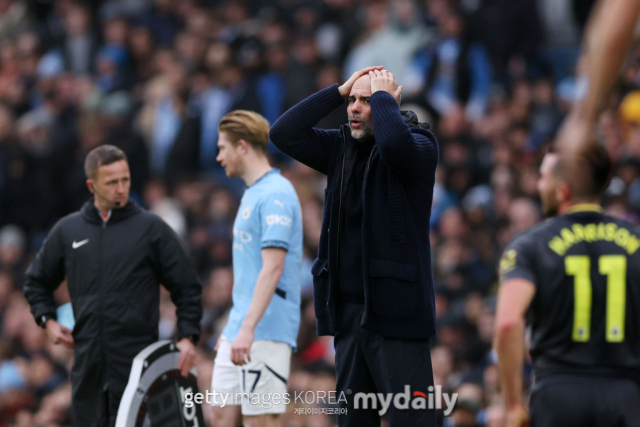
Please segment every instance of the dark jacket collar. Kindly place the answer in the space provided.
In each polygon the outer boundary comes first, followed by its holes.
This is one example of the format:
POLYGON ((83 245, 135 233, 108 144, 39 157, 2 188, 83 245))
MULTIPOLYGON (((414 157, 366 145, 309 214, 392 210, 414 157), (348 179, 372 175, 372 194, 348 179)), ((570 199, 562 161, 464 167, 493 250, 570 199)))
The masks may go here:
MULTIPOLYGON (((137 213, 142 209, 133 201, 129 199, 126 205, 121 208, 112 210, 109 218, 107 222, 112 223, 116 223, 137 213)), ((103 220, 100 213, 94 205, 94 199, 93 197, 85 203, 81 209, 82 216, 91 223, 102 224, 103 220)))
POLYGON ((420 127, 426 129, 430 129, 430 124, 426 122, 422 123, 418 121, 418 117, 413 111, 407 110, 400 110, 401 114, 405 122, 410 128, 415 127, 420 127))

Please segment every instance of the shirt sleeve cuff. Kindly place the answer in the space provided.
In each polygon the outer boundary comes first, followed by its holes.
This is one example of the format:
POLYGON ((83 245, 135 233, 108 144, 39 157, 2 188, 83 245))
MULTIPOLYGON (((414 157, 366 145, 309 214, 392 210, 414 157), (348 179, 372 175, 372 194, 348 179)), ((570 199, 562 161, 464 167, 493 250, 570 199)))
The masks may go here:
POLYGON ((278 248, 283 249, 287 251, 289 250, 289 245, 287 242, 276 240, 266 240, 262 242, 262 249, 269 248, 278 248))

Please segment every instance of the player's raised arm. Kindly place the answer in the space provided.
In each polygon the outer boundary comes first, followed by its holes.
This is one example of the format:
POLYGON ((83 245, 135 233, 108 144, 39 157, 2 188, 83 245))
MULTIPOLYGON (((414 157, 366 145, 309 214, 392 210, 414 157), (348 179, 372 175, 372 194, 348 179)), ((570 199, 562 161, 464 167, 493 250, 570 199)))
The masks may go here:
POLYGON ((576 153, 580 151, 584 145, 588 144, 595 128, 596 121, 604 99, 619 76, 621 67, 633 41, 634 31, 640 15, 640 0, 609 0, 601 2, 595 10, 585 38, 584 45, 587 57, 587 70, 586 75, 588 82, 587 92, 582 100, 576 104, 563 125, 556 141, 557 148, 561 151, 576 153))

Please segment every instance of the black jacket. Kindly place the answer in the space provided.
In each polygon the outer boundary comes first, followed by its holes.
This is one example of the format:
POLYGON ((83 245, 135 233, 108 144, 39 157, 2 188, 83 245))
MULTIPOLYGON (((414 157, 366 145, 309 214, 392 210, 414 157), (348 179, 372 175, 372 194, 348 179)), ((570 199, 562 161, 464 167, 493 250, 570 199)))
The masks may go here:
MULTIPOLYGON (((370 99, 375 140, 365 172, 363 185, 362 252, 363 270, 352 272, 363 280, 365 295, 365 309, 361 327, 384 336, 396 338, 426 338, 435 334, 435 310, 429 234, 429 224, 438 153, 437 141, 431 132, 419 124, 415 114, 408 112, 403 116, 394 98, 386 92, 375 92, 370 99)), ((345 165, 345 159, 349 157, 349 147, 355 144, 346 125, 337 130, 321 130, 312 127, 322 118, 345 102, 335 84, 307 98, 283 114, 271 129, 270 138, 277 147, 285 153, 327 176, 322 227, 317 260, 313 263, 315 313, 318 321, 318 335, 333 334, 337 310, 335 295, 336 266, 340 258, 340 249, 337 245, 345 174, 350 173, 350 164, 345 165)))
POLYGON ((130 200, 124 208, 113 210, 108 221, 104 223, 92 200, 84 204, 80 211, 64 217, 55 225, 26 273, 24 292, 37 321, 43 315, 55 317, 56 306, 52 294, 66 276, 76 323, 73 331, 75 359, 72 371, 73 401, 76 425, 91 426, 105 401, 99 400, 105 388, 113 392, 109 404, 117 411, 119 398, 127 383, 132 360, 138 352, 158 339, 160 283, 168 289, 177 308, 179 337, 190 336, 199 337, 202 312, 201 289, 196 274, 178 237, 161 218, 142 209, 130 200))

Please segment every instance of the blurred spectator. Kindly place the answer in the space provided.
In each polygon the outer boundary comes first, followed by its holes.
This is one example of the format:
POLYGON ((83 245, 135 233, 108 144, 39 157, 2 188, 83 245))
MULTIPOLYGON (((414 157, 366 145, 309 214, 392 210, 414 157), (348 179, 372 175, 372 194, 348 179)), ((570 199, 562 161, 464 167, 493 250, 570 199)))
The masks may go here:
POLYGON ((173 100, 173 108, 180 119, 180 125, 169 152, 166 169, 166 179, 170 185, 174 185, 182 180, 197 177, 200 170, 199 158, 200 160, 201 122, 201 118, 199 114, 190 115, 188 109, 189 93, 186 89, 182 89, 175 94, 173 100))
POLYGON ((27 242, 22 229, 14 225, 5 225, 0 230, 0 270, 10 274, 9 279, 11 280, 16 279, 21 280, 23 276, 25 266, 24 264, 27 246, 27 242))
POLYGON ((174 3, 170 0, 153 0, 151 9, 147 12, 141 15, 134 17, 134 21, 138 24, 148 27, 153 35, 153 38, 157 41, 159 45, 168 46, 172 43, 180 27, 180 23, 174 12, 174 3))
POLYGON ((502 84, 509 84, 510 80, 523 77, 527 70, 527 66, 536 60, 540 44, 542 40, 542 31, 536 5, 541 2, 534 0, 484 0, 477 2, 462 2, 461 6, 467 8, 466 13, 470 16, 471 36, 485 45, 490 57, 495 79, 502 84))
POLYGON ((91 18, 87 9, 80 4, 76 4, 67 11, 64 18, 65 34, 65 40, 62 46, 62 55, 69 69, 75 73, 88 73, 92 68, 91 60, 96 47, 95 35, 90 31, 91 23, 91 18))
POLYGON ((470 41, 466 32, 464 19, 460 12, 449 6, 438 16, 437 20, 440 37, 438 41, 429 45, 416 55, 412 62, 410 74, 406 84, 407 94, 426 99, 428 106, 447 122, 451 122, 448 134, 452 136, 458 135, 465 120, 476 120, 484 114, 487 105, 491 78, 490 64, 484 47, 470 41))
POLYGON ((204 171, 209 172, 220 168, 215 159, 217 151, 217 144, 218 134, 217 127, 220 120, 225 114, 232 110, 241 109, 260 111, 260 104, 257 97, 255 83, 245 76, 241 67, 234 61, 230 47, 223 43, 219 42, 210 46, 207 55, 207 65, 212 74, 212 86, 202 95, 202 130, 200 150, 200 162, 204 171))
POLYGON ((271 124, 275 122, 280 115, 284 112, 285 101, 288 93, 287 88, 287 81, 288 53, 284 45, 280 44, 274 44, 266 47, 265 57, 267 69, 265 73, 258 79, 257 86, 258 94, 261 104, 261 113, 271 124))
POLYGON ((543 59, 551 68, 555 82, 559 81, 571 73, 577 62, 580 50, 581 34, 595 0, 589 0, 577 2, 570 0, 539 0, 537 4, 543 30, 544 40, 544 46, 541 53, 543 59))
POLYGON ((129 116, 133 108, 129 95, 123 91, 119 91, 111 94, 103 98, 99 107, 100 111, 100 119, 103 125, 106 129, 106 140, 124 151, 131 166, 131 187, 134 197, 140 197, 150 174, 149 169, 149 155, 147 146, 137 130, 131 127, 131 120, 129 116))
POLYGON ((0 41, 17 37, 22 32, 27 30, 30 25, 30 18, 28 14, 28 7, 27 2, 18 0, 4 0, 0 2, 0 41))
POLYGON ((354 72, 372 65, 382 65, 393 73, 398 82, 405 83, 411 60, 416 51, 430 39, 429 34, 420 19, 420 14, 416 3, 412 0, 398 0, 387 4, 383 2, 374 3, 367 9, 367 26, 371 33, 368 38, 351 51, 345 62, 343 73, 345 80, 354 72))

